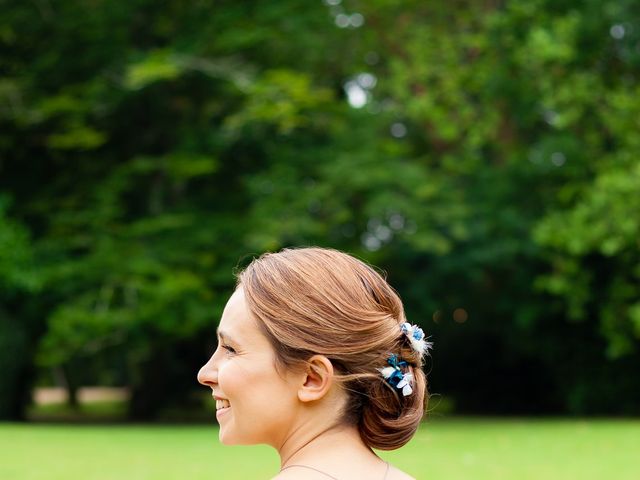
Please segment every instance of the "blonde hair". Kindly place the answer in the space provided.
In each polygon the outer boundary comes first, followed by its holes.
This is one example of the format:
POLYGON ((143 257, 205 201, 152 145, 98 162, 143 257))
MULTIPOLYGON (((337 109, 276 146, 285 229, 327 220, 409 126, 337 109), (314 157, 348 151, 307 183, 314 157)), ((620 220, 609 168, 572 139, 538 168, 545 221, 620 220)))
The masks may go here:
POLYGON ((243 288, 248 307, 276 352, 276 368, 300 368, 314 354, 324 354, 333 364, 337 379, 345 388, 349 398, 341 421, 356 425, 363 441, 372 448, 391 450, 401 447, 412 438, 422 419, 428 398, 426 377, 422 369, 422 358, 411 346, 408 338, 400 331, 400 325, 406 321, 402 302, 394 290, 378 272, 360 260, 339 251, 322 248, 299 248, 261 255, 238 274, 238 286, 243 288), (387 360, 392 353, 409 364, 409 370, 413 375, 413 394, 405 396, 383 379, 378 369, 388 366, 387 360))

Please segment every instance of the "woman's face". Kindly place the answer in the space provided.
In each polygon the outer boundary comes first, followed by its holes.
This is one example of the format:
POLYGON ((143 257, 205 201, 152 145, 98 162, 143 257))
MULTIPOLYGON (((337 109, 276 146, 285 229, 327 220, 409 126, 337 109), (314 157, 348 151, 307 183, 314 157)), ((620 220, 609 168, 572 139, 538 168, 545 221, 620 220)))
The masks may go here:
POLYGON ((230 298, 225 307, 218 329, 218 346, 213 355, 198 373, 198 381, 212 389, 212 394, 216 399, 216 416, 220 425, 219 438, 223 444, 250 444, 265 443, 276 447, 283 442, 295 419, 295 410, 297 403, 297 389, 292 376, 281 377, 275 369, 275 353, 269 342, 259 329, 246 304, 243 290, 239 287, 230 298))

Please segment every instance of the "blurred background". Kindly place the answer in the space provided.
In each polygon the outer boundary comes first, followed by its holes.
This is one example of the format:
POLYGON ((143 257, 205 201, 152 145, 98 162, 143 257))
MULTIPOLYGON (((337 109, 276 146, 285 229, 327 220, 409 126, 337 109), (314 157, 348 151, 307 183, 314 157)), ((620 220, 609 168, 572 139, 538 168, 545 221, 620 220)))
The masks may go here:
POLYGON ((344 0, 213 1, 9 0, 1 3, 0 47, 0 419, 29 420, 99 418, 142 421, 212 419, 209 394, 196 383, 195 374, 215 348, 215 328, 234 283, 233 272, 259 254, 289 246, 319 245, 345 250, 384 269, 405 303, 409 320, 422 326, 435 344, 430 366, 431 408, 448 415, 500 415, 627 416, 640 414, 640 10, 635 0, 424 1, 344 0), (103 400, 100 408, 82 408, 93 399, 103 400))

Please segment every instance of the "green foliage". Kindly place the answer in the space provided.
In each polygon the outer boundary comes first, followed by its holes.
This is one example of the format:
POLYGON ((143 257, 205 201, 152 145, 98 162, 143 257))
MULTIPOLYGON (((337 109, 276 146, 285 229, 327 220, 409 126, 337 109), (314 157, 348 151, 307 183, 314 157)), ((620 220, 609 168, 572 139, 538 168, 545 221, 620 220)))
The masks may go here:
POLYGON ((333 101, 332 91, 326 88, 314 88, 308 75, 286 70, 270 70, 247 86, 245 93, 246 97, 245 105, 225 120, 225 127, 232 132, 252 124, 273 125, 279 134, 287 134, 302 127, 306 127, 316 115, 309 115, 310 111, 321 110, 323 106, 333 101))
POLYGON ((0 197, 0 293, 7 295, 19 290, 34 291, 38 286, 38 280, 33 263, 33 255, 31 242, 26 228, 13 219, 7 217, 8 197, 0 197))
POLYGON ((59 2, 54 6, 9 1, 0 33, 1 66, 5 74, 0 83, 0 189, 15 201, 0 209, 0 283, 22 306, 11 317, 23 324, 24 354, 42 369, 61 366, 85 379, 94 370, 133 387, 135 406, 154 409, 176 392, 187 391, 195 369, 213 343, 212 330, 234 281, 231 273, 241 258, 286 246, 316 244, 345 249, 384 268, 406 301, 409 316, 436 336, 434 387, 458 395, 461 410, 508 411, 637 412, 639 402, 616 403, 639 386, 628 367, 638 358, 640 331, 638 186, 640 182, 638 122, 640 111, 637 16, 633 1, 429 2, 345 1, 333 6, 319 1, 163 3, 161 9, 144 1, 104 2, 59 2), (599 369, 592 377, 605 380, 613 371, 624 377, 602 398, 577 371, 599 369), (454 309, 464 309, 469 320, 451 321, 454 309), (495 400, 508 382, 509 393, 495 400), (361 98, 350 107, 351 94, 361 98))
POLYGON ((569 313, 573 319, 580 320, 595 311, 601 320, 601 331, 609 339, 608 354, 613 358, 635 351, 640 333, 638 314, 638 299, 640 295, 640 252, 638 240, 640 236, 640 191, 640 164, 621 162, 615 169, 608 169, 595 177, 592 184, 585 188, 571 207, 551 214, 540 224, 537 232, 540 241, 553 247, 559 253, 552 257, 553 273, 541 278, 541 285, 555 293, 567 297, 570 307, 569 313), (610 267, 598 276, 589 268, 589 263, 596 256, 610 267))

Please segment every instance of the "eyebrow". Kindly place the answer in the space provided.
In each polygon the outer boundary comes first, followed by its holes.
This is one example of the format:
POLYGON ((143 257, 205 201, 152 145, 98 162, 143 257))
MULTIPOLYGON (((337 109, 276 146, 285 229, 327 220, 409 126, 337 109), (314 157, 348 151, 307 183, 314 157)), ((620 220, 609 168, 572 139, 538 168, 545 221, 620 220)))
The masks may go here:
POLYGON ((218 337, 224 339, 222 340, 230 342, 236 344, 240 343, 236 341, 235 340, 235 339, 227 333, 224 331, 217 328, 216 331, 218 337))

